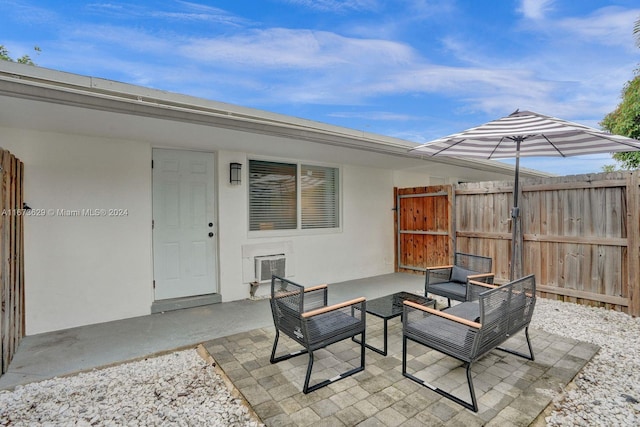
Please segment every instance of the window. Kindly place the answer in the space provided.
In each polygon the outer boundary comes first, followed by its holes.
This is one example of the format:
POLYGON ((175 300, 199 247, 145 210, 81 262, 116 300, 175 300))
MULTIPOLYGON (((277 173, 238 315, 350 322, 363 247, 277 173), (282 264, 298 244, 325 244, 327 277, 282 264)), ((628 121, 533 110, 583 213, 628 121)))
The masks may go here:
POLYGON ((251 160, 249 173, 250 177, 249 190, 250 230, 270 230, 297 229, 297 164, 290 164, 251 160))
POLYGON ((256 160, 249 160, 249 231, 270 230, 328 229, 339 227, 339 169, 330 167, 256 160))
POLYGON ((327 228, 336 228, 339 226, 338 217, 338 170, 335 168, 301 165, 301 171, 302 229, 327 228))

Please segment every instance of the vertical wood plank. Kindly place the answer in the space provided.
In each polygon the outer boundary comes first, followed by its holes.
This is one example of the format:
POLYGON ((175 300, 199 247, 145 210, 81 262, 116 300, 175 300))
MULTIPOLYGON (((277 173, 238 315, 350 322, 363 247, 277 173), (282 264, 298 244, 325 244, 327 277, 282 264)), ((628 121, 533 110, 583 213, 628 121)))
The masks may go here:
POLYGON ((628 244, 627 250, 628 250, 627 260, 628 264, 627 279, 629 286, 629 314, 636 316, 640 316, 640 214, 640 200, 639 191, 640 181, 637 171, 630 173, 627 177, 627 228, 628 234, 627 238, 628 244))
POLYGON ((394 186, 393 203, 393 209, 394 213, 393 217, 394 221, 394 232, 393 236, 394 244, 394 271, 399 272, 400 261, 398 257, 398 252, 399 248, 398 241, 398 234, 399 232, 398 223, 400 212, 400 208, 398 202, 398 188, 394 186))
POLYGON ((2 207, 4 215, 2 217, 2 232, 0 237, 2 248, 1 270, 2 277, 1 312, 0 316, 2 319, 2 330, 0 330, 2 351, 2 373, 7 371, 11 356, 9 343, 11 326, 10 277, 10 259, 11 255, 10 236, 10 223, 11 219, 10 204, 11 199, 10 190, 11 155, 6 151, 2 150, 2 162, 0 165, 2 168, 2 207))
POLYGON ((6 247, 7 237, 6 239, 7 226, 9 218, 6 213, 6 192, 7 190, 5 182, 5 158, 9 154, 4 150, 0 149, 0 207, 2 214, 0 217, 0 360, 0 374, 6 372, 8 364, 4 362, 8 359, 8 348, 5 341, 8 329, 7 307, 6 300, 8 291, 6 288, 7 279, 6 274, 7 271, 5 262, 7 249, 6 247))
MULTIPOLYGON (((18 219, 17 254, 17 283, 18 287, 17 291, 18 299, 16 325, 18 342, 16 344, 16 350, 20 341, 25 335, 25 307, 24 252, 24 224, 25 218, 22 214, 18 219)), ((24 180, 24 164, 18 160, 17 187, 18 190, 17 195, 18 199, 17 204, 19 208, 23 208, 24 202, 23 186, 24 180)))
MULTIPOLYGON (((17 338, 16 335, 16 322, 15 316, 17 299, 16 290, 16 231, 16 223, 17 214, 13 214, 9 216, 9 245, 10 249, 8 262, 9 264, 9 292, 7 300, 9 304, 9 324, 10 322, 8 342, 10 359, 16 350, 15 346, 17 338)), ((17 193, 16 183, 17 161, 13 155, 10 159, 9 186, 9 205, 12 209, 16 210, 16 191, 17 193)))
POLYGON ((23 166, 22 162, 6 150, 0 149, 0 167, 2 168, 0 182, 0 207, 2 214, 0 218, 0 329, 0 374, 5 373, 8 369, 9 364, 24 334, 24 250, 24 241, 23 232, 24 220, 22 215, 23 191, 23 166))

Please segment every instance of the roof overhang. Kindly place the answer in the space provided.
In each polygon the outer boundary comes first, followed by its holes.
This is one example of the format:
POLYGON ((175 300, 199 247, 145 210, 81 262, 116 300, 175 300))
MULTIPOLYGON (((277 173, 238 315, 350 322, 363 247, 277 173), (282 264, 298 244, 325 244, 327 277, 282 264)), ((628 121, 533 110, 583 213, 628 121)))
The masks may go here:
MULTIPOLYGON (((428 167, 430 171, 446 172, 447 165, 464 168, 472 179, 473 171, 513 175, 513 167, 499 162, 456 158, 421 158, 408 152, 418 144, 400 139, 244 107, 92 77, 83 76, 32 66, 0 61, 0 126, 113 138, 147 141, 157 146, 198 149, 214 148, 235 151, 244 151, 265 155, 294 154, 301 157, 313 147, 335 147, 334 156, 338 159, 348 159, 354 163, 394 169, 408 169, 428 167), (285 138, 291 142, 290 146, 282 148, 282 153, 274 152, 272 146, 266 143, 259 147, 238 135, 243 133, 271 138, 285 138), (228 131, 212 145, 212 128, 228 131)), ((520 171, 523 177, 550 176, 545 173, 525 169, 520 171)), ((310 159, 315 159, 321 153, 312 151, 310 159)))

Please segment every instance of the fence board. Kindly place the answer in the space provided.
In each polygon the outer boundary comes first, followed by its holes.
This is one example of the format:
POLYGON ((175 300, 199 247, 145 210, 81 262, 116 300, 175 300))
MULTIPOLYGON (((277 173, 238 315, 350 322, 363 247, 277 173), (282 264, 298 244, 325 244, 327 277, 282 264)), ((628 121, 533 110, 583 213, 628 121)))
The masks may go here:
MULTIPOLYGON (((523 234, 523 274, 534 273, 541 285, 540 290, 543 296, 594 305, 600 305, 628 312, 636 316, 640 315, 640 205, 638 173, 616 172, 543 179, 531 179, 522 181, 521 213, 523 234)), ((508 281, 510 257, 511 224, 508 217, 512 199, 512 184, 503 182, 460 184, 456 186, 456 230, 457 250, 477 253, 493 257, 497 282, 508 281)))
POLYGON ((0 354, 1 358, 0 369, 0 375, 5 373, 13 356, 24 334, 24 262, 23 252, 24 244, 22 207, 23 203, 23 194, 22 190, 24 173, 23 164, 9 152, 0 148, 0 163, 1 171, 0 194, 0 260, 1 264, 0 273, 0 354))
POLYGON ((628 207, 626 221, 628 229, 627 276, 628 284, 629 288, 627 290, 630 302, 629 307, 631 313, 636 316, 640 315, 640 180, 638 175, 638 171, 627 175, 627 189, 628 189, 626 202, 628 207))
MULTIPOLYGON (((580 175, 542 179, 522 180, 521 212, 523 237, 523 274, 535 273, 541 296, 589 305, 602 306, 640 316, 640 179, 638 171, 580 175)), ((398 194, 419 194, 429 191, 448 191, 448 212, 436 198, 418 198, 402 201, 403 207, 395 212, 402 216, 397 223, 405 230, 428 229, 431 234, 402 234, 400 239, 402 248, 401 261, 407 265, 419 265, 423 267, 448 263, 454 251, 473 253, 493 257, 496 282, 503 283, 509 279, 511 244, 511 230, 512 182, 461 183, 455 186, 425 187, 398 190, 398 194), (438 223, 446 219, 448 226, 438 223), (448 228, 450 236, 443 235, 448 228), (417 221, 416 212, 422 216, 417 221)))

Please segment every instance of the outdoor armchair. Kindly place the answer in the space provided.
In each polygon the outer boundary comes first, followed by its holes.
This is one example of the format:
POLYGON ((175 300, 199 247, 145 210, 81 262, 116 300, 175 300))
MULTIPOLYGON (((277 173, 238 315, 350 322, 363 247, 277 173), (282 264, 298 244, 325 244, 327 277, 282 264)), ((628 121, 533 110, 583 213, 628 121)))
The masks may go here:
POLYGON ((495 348, 523 357, 529 360, 534 360, 533 350, 529 337, 528 330, 536 300, 536 285, 534 276, 530 275, 500 286, 492 285, 480 282, 474 282, 477 287, 487 289, 478 295, 477 301, 465 302, 444 311, 438 311, 428 307, 408 301, 404 302, 403 313, 403 357, 402 372, 404 376, 430 389, 467 408, 477 412, 478 408, 470 370, 473 363, 495 348), (426 382, 413 374, 407 373, 407 343, 408 339, 464 362, 471 401, 466 401, 426 382), (528 350, 528 354, 518 352, 498 346, 524 328, 528 350))
POLYGON ((472 298, 472 290, 469 284, 470 280, 492 284, 494 280, 494 274, 491 272, 492 268, 492 258, 481 256, 456 252, 454 258, 454 265, 449 265, 430 267, 426 268, 425 281, 425 297, 429 294, 438 295, 447 298, 448 303, 448 307, 451 307, 451 300, 463 301, 470 301, 472 298))
POLYGON ((273 364, 308 352, 309 358, 303 392, 308 393, 343 378, 364 370, 365 360, 365 344, 366 299, 362 297, 329 306, 327 285, 322 285, 306 288, 291 281, 274 275, 271 282, 271 307, 276 333, 270 360, 273 364), (360 366, 356 367, 330 379, 309 386, 314 358, 313 352, 336 342, 354 337, 360 334, 360 366), (305 348, 304 349, 276 357, 277 348, 280 332, 284 334, 305 348))

